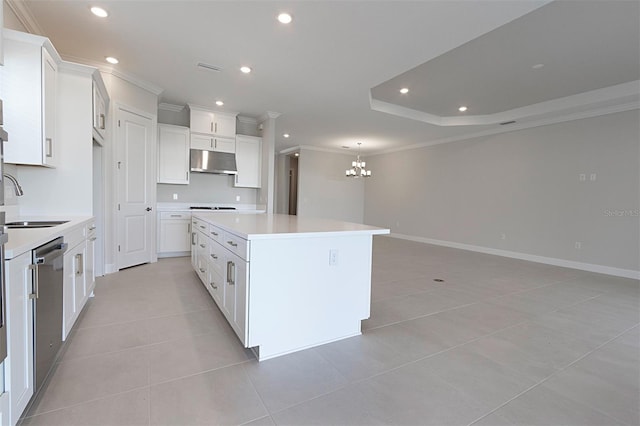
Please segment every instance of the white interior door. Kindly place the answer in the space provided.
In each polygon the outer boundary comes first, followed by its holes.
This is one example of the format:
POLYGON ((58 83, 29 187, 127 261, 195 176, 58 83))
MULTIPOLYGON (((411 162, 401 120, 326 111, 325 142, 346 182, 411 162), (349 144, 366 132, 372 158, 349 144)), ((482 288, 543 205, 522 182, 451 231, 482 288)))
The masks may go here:
POLYGON ((118 204, 117 219, 118 229, 118 245, 117 268, 120 269, 140 264, 151 262, 155 246, 155 213, 153 209, 155 202, 155 144, 152 119, 136 114, 124 109, 119 108, 117 112, 117 155, 118 204))

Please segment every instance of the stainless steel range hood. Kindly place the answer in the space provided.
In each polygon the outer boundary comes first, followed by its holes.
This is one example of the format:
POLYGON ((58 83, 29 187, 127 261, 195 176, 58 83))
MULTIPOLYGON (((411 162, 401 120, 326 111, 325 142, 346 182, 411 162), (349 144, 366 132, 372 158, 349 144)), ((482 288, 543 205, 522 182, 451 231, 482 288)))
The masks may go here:
POLYGON ((213 151, 190 149, 190 171, 195 172, 217 174, 237 175, 237 170, 235 154, 213 151))

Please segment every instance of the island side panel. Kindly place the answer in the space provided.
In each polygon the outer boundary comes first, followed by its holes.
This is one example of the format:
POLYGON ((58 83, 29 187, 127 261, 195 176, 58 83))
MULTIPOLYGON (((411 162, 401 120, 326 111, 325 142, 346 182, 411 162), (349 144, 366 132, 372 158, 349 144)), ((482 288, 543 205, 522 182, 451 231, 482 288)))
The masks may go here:
POLYGON ((251 241, 250 266, 250 284, 248 298, 248 322, 249 346, 260 346, 259 356, 261 360, 360 334, 362 320, 370 316, 372 236, 367 234, 345 234, 344 236, 296 238, 257 239, 251 241), (331 261, 331 250, 337 254, 331 261))

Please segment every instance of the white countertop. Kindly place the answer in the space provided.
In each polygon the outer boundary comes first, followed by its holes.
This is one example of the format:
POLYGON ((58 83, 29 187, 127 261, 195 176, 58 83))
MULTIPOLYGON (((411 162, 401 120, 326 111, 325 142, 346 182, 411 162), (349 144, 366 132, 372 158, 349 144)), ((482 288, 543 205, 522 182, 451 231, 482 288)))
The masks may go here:
POLYGON ((95 219, 91 216, 39 217, 21 217, 9 220, 6 222, 35 221, 45 221, 68 220, 67 223, 48 228, 16 229, 7 229, 8 241, 5 247, 5 259, 11 259, 48 242, 58 237, 63 236, 71 230, 79 226, 83 226, 95 219))
POLYGON ((197 211, 192 215, 236 235, 248 240, 257 239, 341 235, 349 234, 353 235, 362 234, 374 235, 379 234, 388 234, 391 230, 361 224, 325 219, 300 217, 280 214, 235 214, 197 211))

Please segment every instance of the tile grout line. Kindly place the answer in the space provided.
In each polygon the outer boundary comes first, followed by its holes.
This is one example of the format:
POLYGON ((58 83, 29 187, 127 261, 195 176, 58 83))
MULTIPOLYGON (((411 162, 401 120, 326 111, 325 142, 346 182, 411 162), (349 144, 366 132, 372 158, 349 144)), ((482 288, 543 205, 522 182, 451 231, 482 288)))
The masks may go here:
MULTIPOLYGON (((633 329, 639 327, 639 324, 635 324, 622 332, 593 349, 567 365, 554 372, 537 383, 528 388, 484 415, 468 424, 472 425, 500 409, 521 396, 544 383, 551 378, 556 376, 560 373, 571 367, 593 353, 599 350, 633 329)), ((572 401, 580 405, 586 406, 612 420, 618 421, 619 420, 606 413, 602 412, 596 408, 574 400, 569 397, 568 398, 572 401)))

